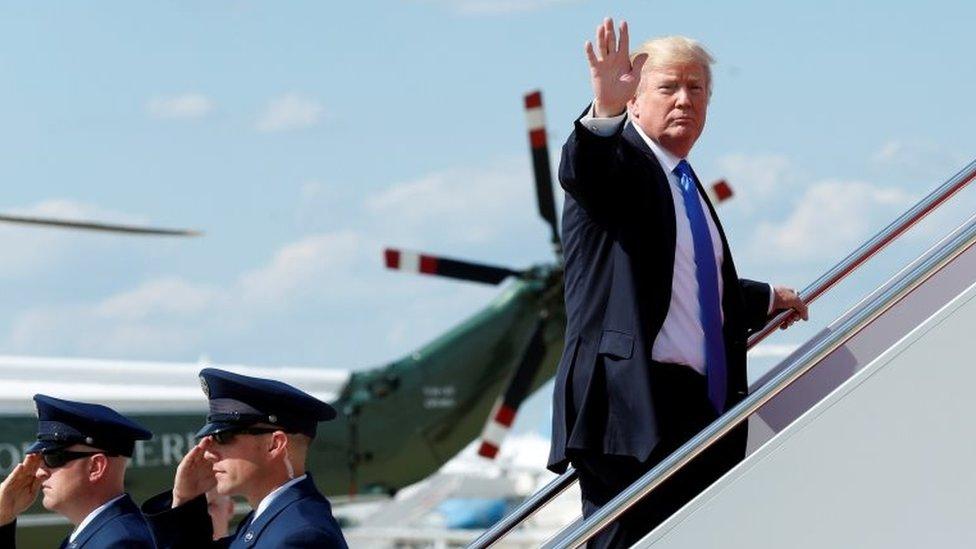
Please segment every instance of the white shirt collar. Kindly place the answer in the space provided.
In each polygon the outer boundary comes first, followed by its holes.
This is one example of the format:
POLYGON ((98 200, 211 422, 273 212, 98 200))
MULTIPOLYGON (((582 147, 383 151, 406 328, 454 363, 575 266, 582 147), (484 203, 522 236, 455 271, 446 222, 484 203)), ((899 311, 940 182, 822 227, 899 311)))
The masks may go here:
POLYGON ((631 122, 638 135, 642 138, 652 151, 666 173, 670 176, 675 168, 682 159, 673 154, 662 147, 655 141, 644 133, 640 126, 631 122))
POLYGON ((123 498, 125 495, 124 493, 106 502, 89 513, 78 525, 69 536, 69 543, 74 542, 76 538, 90 522, 94 520, 97 516, 113 503, 123 498))
POLYGON ((290 480, 278 487, 263 498, 257 507, 252 518, 252 522, 265 510, 270 506, 274 499, 278 497, 279 495, 290 487, 296 484, 307 477, 307 473, 290 480))

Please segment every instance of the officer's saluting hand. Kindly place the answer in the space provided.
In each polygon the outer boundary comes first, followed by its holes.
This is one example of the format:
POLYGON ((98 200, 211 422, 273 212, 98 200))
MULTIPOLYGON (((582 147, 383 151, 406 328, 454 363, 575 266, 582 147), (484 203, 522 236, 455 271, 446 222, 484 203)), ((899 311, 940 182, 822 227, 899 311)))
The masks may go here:
POLYGON ((27 454, 22 463, 16 465, 14 469, 0 485, 0 527, 4 527, 10 524, 34 502, 41 485, 40 479, 36 475, 41 462, 41 456, 37 454, 27 454))
POLYGON ((209 440, 205 437, 185 455, 178 467, 175 475, 172 496, 172 507, 176 507, 196 498, 217 486, 217 482, 212 462, 205 457, 205 448, 209 440))

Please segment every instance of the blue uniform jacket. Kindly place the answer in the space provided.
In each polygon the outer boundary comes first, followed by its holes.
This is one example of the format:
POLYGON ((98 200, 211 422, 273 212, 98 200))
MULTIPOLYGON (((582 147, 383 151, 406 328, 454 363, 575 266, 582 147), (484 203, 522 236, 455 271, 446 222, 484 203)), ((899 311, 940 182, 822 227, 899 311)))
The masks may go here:
MULTIPOLYGON (((78 535, 74 542, 69 543, 68 539, 63 540, 60 549, 137 549, 157 547, 150 527, 137 506, 126 493, 122 498, 114 502, 97 515, 78 535)), ((0 547, 12 549, 15 547, 15 535, 16 521, 0 528, 0 547)))
POLYGON ((347 548, 346 543, 339 527, 333 516, 330 503, 316 488, 310 475, 285 490, 252 523, 253 511, 241 521, 234 535, 212 542, 212 524, 208 513, 205 495, 201 496, 176 508, 170 508, 172 500, 171 492, 165 492, 153 497, 144 504, 143 509, 161 548, 170 549, 222 548, 243 549, 300 548, 347 548))

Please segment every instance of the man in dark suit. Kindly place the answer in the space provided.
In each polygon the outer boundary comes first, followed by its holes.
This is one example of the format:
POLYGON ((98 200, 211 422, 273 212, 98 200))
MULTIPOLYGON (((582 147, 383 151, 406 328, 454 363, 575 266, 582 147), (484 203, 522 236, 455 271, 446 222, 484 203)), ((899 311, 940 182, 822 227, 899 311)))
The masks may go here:
POLYGON ((136 441, 151 439, 152 433, 106 406, 62 400, 39 394, 34 396, 38 415, 37 441, 27 448, 24 462, 17 465, 0 486, 0 548, 15 548, 16 517, 30 506, 39 491, 43 491, 42 506, 67 518, 76 528, 61 544, 62 549, 155 548, 156 544, 149 526, 138 507, 124 491, 124 477, 128 457, 132 455, 136 441))
POLYGON ((305 470, 307 454, 319 422, 334 419, 337 413, 330 405, 289 385, 277 381, 246 376, 211 368, 200 371, 201 385, 209 400, 210 410, 206 425, 196 434, 201 441, 185 455, 176 472, 173 489, 153 497, 142 506, 161 547, 195 549, 204 547, 261 548, 345 548, 346 544, 327 499, 317 490, 311 477, 305 470), (234 535, 213 541, 213 524, 207 512, 206 492, 214 487, 219 495, 243 496, 253 509, 239 524, 234 535))
MULTIPOLYGON (((555 382, 552 447, 548 467, 560 473, 570 461, 579 473, 585 517, 591 514, 744 397, 747 390, 745 359, 747 334, 762 327, 773 310, 795 309, 793 320, 807 317, 806 306, 793 290, 738 278, 722 226, 686 158, 704 127, 711 87, 710 56, 697 42, 683 37, 668 37, 647 42, 631 58, 627 24, 621 24, 619 44, 611 19, 598 26, 596 46, 585 44, 595 99, 580 118, 563 149, 558 179, 567 193, 563 213, 567 326, 565 346, 555 382)), ((746 434, 744 425, 708 450, 590 542, 595 547, 629 546, 743 458, 746 434)))

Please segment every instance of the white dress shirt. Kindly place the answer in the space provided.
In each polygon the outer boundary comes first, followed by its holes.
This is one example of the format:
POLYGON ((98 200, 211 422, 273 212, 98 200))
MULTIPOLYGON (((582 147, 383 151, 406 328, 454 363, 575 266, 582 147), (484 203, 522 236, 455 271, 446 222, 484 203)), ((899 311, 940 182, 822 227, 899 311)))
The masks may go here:
POLYGON ((290 480, 278 487, 263 498, 257 507, 252 518, 252 523, 256 520, 259 515, 270 506, 273 501, 283 492, 295 484, 306 478, 306 474, 305 474, 290 480))
MULTIPOLYGON (((700 373, 705 374, 705 338, 702 326, 698 295, 698 286, 694 254, 694 246, 690 223, 685 212, 684 198, 678 178, 672 171, 682 159, 677 157, 662 147, 642 131, 635 123, 634 128, 652 151, 667 176, 675 210, 676 233, 675 254, 671 296, 668 312, 651 350, 651 357, 653 361, 687 365, 700 373)), ((595 118, 592 105, 590 110, 580 121, 583 126, 596 135, 605 136, 613 135, 625 121, 626 113, 611 118, 595 118)), ((712 216, 706 213, 706 219, 711 237, 717 269, 718 296, 721 304, 723 292, 722 276, 723 250, 720 234, 712 216)), ((697 193, 703 211, 708 212, 708 206, 703 196, 697 193)), ((773 297, 771 292, 769 307, 771 311, 773 297)), ((725 312, 720 307, 723 323, 725 312)))
POLYGON ((125 494, 123 494, 106 502, 89 513, 78 525, 72 532, 69 537, 69 543, 73 543, 77 537, 89 523, 93 520, 102 512, 113 503, 123 498, 125 494))

